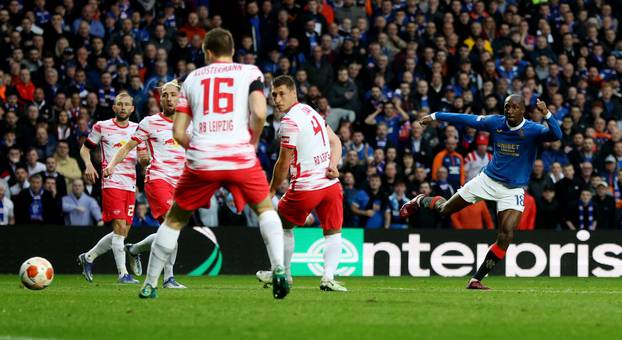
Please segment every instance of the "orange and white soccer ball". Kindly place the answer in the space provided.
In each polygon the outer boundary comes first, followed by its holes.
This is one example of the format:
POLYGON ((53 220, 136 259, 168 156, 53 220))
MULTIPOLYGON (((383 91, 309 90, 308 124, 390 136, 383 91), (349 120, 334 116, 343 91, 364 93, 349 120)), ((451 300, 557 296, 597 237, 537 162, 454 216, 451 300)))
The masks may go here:
POLYGON ((33 290, 40 290, 45 288, 50 285, 54 277, 54 271, 52 266, 49 261, 41 257, 32 257, 24 262, 21 266, 19 273, 22 284, 27 288, 33 290))

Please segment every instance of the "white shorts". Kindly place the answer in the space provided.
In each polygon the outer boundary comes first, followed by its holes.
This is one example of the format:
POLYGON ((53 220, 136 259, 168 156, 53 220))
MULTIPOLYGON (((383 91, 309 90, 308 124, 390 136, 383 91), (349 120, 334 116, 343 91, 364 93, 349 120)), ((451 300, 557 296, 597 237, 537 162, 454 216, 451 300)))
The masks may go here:
POLYGON ((520 188, 509 188, 491 178, 482 171, 481 173, 471 180, 458 190, 458 194, 466 201, 473 204, 481 200, 495 201, 497 204, 497 212, 510 209, 523 212, 524 208, 524 189, 520 188))

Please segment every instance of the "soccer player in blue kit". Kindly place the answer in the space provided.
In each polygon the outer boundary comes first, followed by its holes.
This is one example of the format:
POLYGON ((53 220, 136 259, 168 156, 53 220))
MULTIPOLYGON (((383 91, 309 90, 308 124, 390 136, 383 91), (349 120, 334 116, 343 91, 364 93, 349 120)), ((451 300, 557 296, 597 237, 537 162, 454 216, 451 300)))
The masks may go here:
POLYGON ((447 122, 451 124, 466 126, 491 133, 494 141, 494 149, 492 161, 485 167, 481 173, 463 186, 448 201, 441 197, 425 197, 421 194, 402 206, 400 213, 403 217, 409 216, 420 208, 434 209, 442 215, 448 216, 480 200, 496 201, 498 214, 499 230, 496 241, 489 250, 484 261, 467 285, 467 289, 490 289, 480 282, 505 255, 506 251, 513 239, 513 231, 519 223, 524 207, 524 188, 528 183, 536 156, 537 148, 544 142, 559 140, 563 136, 559 124, 548 110, 546 104, 538 99, 535 110, 544 115, 548 126, 533 122, 524 118, 525 109, 523 97, 514 93, 504 100, 504 115, 479 116, 475 115, 438 112, 423 117, 418 123, 424 125, 436 120, 447 122))

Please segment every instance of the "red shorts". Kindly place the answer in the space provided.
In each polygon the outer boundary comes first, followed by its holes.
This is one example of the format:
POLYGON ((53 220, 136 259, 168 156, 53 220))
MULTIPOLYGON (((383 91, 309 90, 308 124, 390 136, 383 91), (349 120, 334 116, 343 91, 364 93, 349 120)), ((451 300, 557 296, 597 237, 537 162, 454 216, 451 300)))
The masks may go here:
POLYGON ((126 221, 128 225, 131 225, 135 206, 135 192, 131 191, 114 188, 103 188, 102 191, 103 222, 109 222, 117 219, 121 219, 126 221))
POLYGON ((145 184, 144 190, 149 204, 152 216, 158 220, 166 215, 173 202, 173 196, 175 188, 167 181, 160 179, 147 181, 145 184))
POLYGON ((279 202, 278 209, 279 215, 288 221, 298 226, 303 226, 308 215, 315 209, 317 215, 321 225, 324 230, 340 230, 343 222, 343 191, 340 183, 336 183, 328 187, 317 190, 309 191, 296 191, 288 190, 279 202))
POLYGON ((202 207, 209 207, 210 200, 216 190, 223 186, 230 191, 234 198, 234 202, 237 210, 241 212, 247 203, 254 205, 259 203, 269 197, 269 189, 267 179, 258 161, 256 165, 250 168, 237 170, 223 170, 203 171, 195 170, 185 167, 175 190, 174 199, 177 205, 184 210, 188 211, 192 211, 202 207))

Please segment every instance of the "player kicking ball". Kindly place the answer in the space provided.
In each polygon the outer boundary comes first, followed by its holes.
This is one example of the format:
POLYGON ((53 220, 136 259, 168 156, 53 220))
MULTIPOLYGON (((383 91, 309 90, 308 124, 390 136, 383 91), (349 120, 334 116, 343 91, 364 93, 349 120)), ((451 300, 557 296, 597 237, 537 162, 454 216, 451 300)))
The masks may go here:
POLYGON ((152 244, 146 278, 139 294, 139 298, 153 298, 157 297, 156 286, 161 272, 175 250, 180 231, 187 222, 195 209, 209 205, 211 197, 221 186, 227 188, 233 196, 237 211, 241 211, 248 202, 258 216, 261 233, 273 263, 272 274, 274 299, 282 299, 290 292, 283 265, 283 230, 281 220, 272 205, 268 183, 255 152, 266 118, 267 105, 263 90, 263 74, 256 66, 233 63, 234 45, 230 31, 220 29, 212 29, 204 36, 203 47, 207 66, 196 69, 189 74, 183 83, 173 126, 173 139, 186 149, 186 162, 174 194, 174 201, 152 244), (186 131, 192 121, 192 137, 186 131))
MULTIPOLYGON (((171 206, 175 187, 183 170, 185 159, 185 151, 178 143, 174 142, 172 130, 175 114, 175 110, 181 87, 177 81, 174 80, 163 85, 160 89, 161 104, 163 109, 161 113, 146 117, 140 122, 132 138, 117 152, 112 160, 103 171, 103 176, 108 177, 114 175, 116 166, 121 163, 132 150, 142 144, 146 145, 150 157, 149 164, 146 170, 145 185, 145 192, 153 217, 161 222, 164 220, 164 216, 171 206)), ((140 263, 140 253, 149 251, 156 236, 155 232, 136 244, 126 244, 126 253, 130 259, 130 263, 136 262, 140 263)), ((173 267, 176 259, 177 251, 177 245, 164 267, 164 277, 163 288, 186 288, 185 286, 177 282, 173 274, 173 267)))
MULTIPOLYGON (((78 256, 78 263, 82 268, 82 275, 88 282, 92 282, 93 278, 92 270, 93 262, 96 258, 112 249, 119 276, 117 282, 125 284, 138 284, 139 282, 130 275, 126 268, 126 257, 124 241, 128 234, 134 214, 137 152, 133 151, 117 165, 117 170, 113 175, 102 178, 102 196, 103 222, 112 222, 113 232, 106 235, 89 251, 78 256)), ((127 92, 123 91, 116 96, 113 107, 115 117, 95 124, 80 151, 81 156, 86 166, 85 175, 94 183, 99 176, 91 161, 90 151, 99 147, 102 155, 102 168, 106 167, 117 151, 130 141, 138 125, 128 120, 130 115, 134 110, 133 99, 127 92)), ((142 269, 140 261, 130 261, 130 268, 135 275, 141 275, 142 269)))
POLYGON ((426 197, 420 194, 400 208, 401 217, 411 216, 419 208, 433 209, 444 215, 448 216, 480 200, 496 201, 499 221, 499 230, 496 241, 489 250, 484 261, 467 285, 467 289, 490 289, 480 282, 505 255, 506 251, 513 239, 513 232, 520 220, 524 207, 524 187, 528 182, 536 156, 537 148, 544 142, 559 140, 562 134, 559 124, 548 110, 545 103, 538 99, 535 110, 544 115, 549 127, 524 119, 525 109, 523 97, 516 94, 506 97, 504 105, 504 115, 479 116, 468 114, 437 112, 422 118, 419 123, 423 125, 428 124, 435 120, 445 121, 451 124, 462 125, 491 133, 494 141, 494 150, 492 160, 481 173, 463 186, 447 201, 440 196, 426 197))
MULTIPOLYGON (((344 292, 348 290, 333 278, 339 263, 342 247, 341 229, 343 218, 343 196, 337 166, 341 156, 341 141, 316 111, 306 104, 298 103, 295 83, 291 77, 283 75, 275 78, 272 83, 272 95, 277 111, 282 117, 279 133, 280 141, 280 152, 274 168, 270 189, 271 196, 274 196, 280 184, 290 175, 291 182, 288 190, 278 203, 278 212, 282 219, 284 230, 285 269, 288 281, 292 283, 291 262, 294 250, 294 241, 293 228, 297 225, 302 226, 311 212, 315 210, 324 232, 325 241, 324 258, 324 273, 320 283, 320 289, 324 291, 335 291, 344 292)), ((268 282, 266 273, 259 271, 256 276, 263 284, 268 282)))

